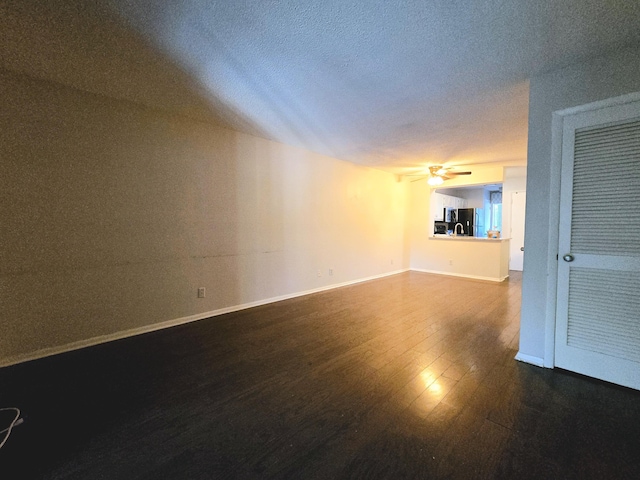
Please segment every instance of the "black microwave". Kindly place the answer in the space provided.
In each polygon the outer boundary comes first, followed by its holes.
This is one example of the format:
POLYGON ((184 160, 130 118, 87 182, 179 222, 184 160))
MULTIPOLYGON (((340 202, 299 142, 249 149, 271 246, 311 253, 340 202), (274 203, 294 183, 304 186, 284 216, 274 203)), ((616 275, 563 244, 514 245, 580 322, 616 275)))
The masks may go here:
POLYGON ((445 234, 445 236, 448 232, 448 224, 447 222, 439 221, 435 221, 434 224, 434 234, 445 234))

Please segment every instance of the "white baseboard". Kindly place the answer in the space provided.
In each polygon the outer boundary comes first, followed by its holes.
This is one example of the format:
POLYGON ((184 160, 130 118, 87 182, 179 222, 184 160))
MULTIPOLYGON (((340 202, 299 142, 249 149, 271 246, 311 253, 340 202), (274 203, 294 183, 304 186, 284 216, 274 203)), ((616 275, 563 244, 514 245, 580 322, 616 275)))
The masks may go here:
POLYGON ((265 299, 205 312, 135 328, 90 338, 58 346, 41 349, 36 351, 0 359, 0 368, 84 348, 172 327, 200 320, 267 304, 342 287, 390 276, 409 271, 409 269, 403 269, 359 279, 321 287, 313 289, 265 299))
POLYGON ((508 278, 508 275, 501 277, 490 277, 471 275, 438 271, 422 269, 414 268, 409 269, 413 271, 440 275, 466 278, 470 279, 481 280, 497 282, 501 282, 508 278))
POLYGON ((524 363, 532 364, 533 365, 540 367, 544 367, 544 360, 543 358, 530 355, 521 353, 519 351, 515 357, 515 359, 524 363))

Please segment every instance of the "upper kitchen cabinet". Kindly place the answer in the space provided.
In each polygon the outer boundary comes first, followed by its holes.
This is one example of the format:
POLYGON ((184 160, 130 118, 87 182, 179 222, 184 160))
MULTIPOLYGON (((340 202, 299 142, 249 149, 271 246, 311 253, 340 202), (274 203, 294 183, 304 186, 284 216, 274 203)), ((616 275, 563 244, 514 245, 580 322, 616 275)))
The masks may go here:
POLYGON ((439 194, 435 192, 432 192, 430 206, 431 204, 431 214, 435 222, 436 221, 443 221, 443 214, 445 206, 444 205, 444 199, 442 194, 439 194))
POLYGON ((434 221, 444 221, 444 208, 466 208, 468 202, 466 199, 441 193, 434 190, 431 197, 431 211, 434 221))

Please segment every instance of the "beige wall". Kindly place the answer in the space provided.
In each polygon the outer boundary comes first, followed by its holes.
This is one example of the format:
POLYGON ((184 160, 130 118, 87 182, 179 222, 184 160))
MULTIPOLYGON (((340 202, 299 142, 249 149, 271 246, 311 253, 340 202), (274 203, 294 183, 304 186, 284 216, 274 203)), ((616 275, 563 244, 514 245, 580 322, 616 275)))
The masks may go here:
POLYGON ((0 246, 0 323, 0 363, 9 363, 101 336, 107 336, 198 314, 384 274, 409 267, 404 234, 408 186, 392 175, 135 104, 0 70, 0 210, 2 214, 2 242, 0 246), (206 286, 207 298, 196 299, 196 288, 206 286))

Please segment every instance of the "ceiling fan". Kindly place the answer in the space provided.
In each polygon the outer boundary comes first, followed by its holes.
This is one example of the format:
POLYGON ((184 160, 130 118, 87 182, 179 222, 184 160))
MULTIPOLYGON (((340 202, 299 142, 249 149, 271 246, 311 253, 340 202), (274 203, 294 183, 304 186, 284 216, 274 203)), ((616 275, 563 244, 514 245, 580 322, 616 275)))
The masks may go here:
POLYGON ((428 166, 429 173, 414 174, 413 176, 423 176, 427 175, 428 177, 427 183, 432 186, 441 185, 444 181, 460 175, 469 175, 473 172, 469 171, 454 171, 449 168, 441 166, 428 166))

